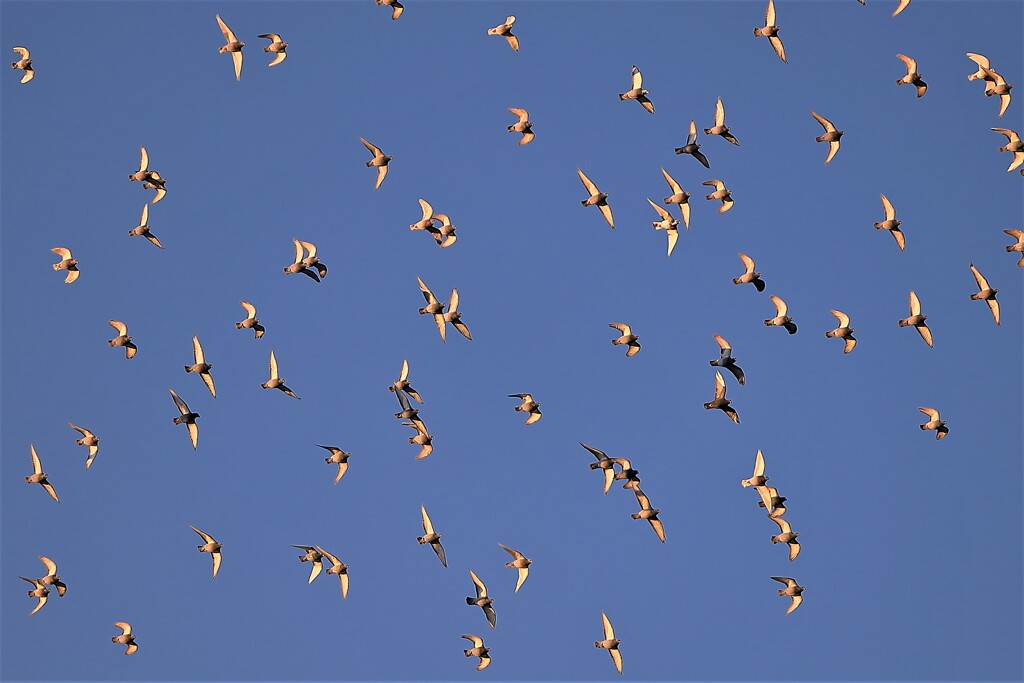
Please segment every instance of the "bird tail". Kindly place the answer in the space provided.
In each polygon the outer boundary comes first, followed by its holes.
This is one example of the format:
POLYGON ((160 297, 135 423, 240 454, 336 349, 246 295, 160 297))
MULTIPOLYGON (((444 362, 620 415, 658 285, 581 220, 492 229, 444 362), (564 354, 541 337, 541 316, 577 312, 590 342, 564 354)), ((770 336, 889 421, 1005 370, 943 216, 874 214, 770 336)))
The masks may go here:
POLYGON ((467 597, 466 600, 467 605, 471 605, 475 602, 473 598, 467 597))
POLYGON ((677 155, 683 154, 683 148, 675 148, 674 150, 677 155))
POLYGON ((1006 246, 1005 249, 1007 253, 1014 251, 1013 247, 1011 246, 1006 246))
POLYGON ((752 282, 758 292, 763 292, 766 285, 761 279, 757 279, 752 282))
POLYGON ((622 101, 626 99, 626 98, 623 94, 619 94, 618 96, 621 102, 622 101))

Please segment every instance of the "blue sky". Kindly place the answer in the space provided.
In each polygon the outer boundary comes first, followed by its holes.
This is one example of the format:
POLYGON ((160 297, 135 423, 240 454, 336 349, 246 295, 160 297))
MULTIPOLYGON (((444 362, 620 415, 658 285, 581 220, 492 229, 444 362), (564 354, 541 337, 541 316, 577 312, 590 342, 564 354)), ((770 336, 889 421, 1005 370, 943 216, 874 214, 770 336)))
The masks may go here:
POLYGON ((4 680, 430 679, 601 680, 616 677, 608 654, 594 649, 604 610, 621 638, 625 677, 644 680, 1019 680, 1022 676, 1021 275, 1002 229, 1022 227, 1022 183, 992 126, 1022 130, 1020 101, 1000 120, 964 52, 983 52, 1011 84, 1022 77, 1021 3, 915 2, 897 18, 883 0, 777 3, 789 65, 750 31, 763 22, 763 3, 409 2, 401 20, 366 2, 1 3, 3 44, 29 47, 38 76, 25 86, 13 71, 3 77, 2 178, 2 669, 4 680), (634 513, 634 496, 615 486, 606 498, 581 441, 632 461, 667 530, 664 546, 634 513), (741 487, 760 447, 804 550, 789 563, 752 491, 741 487), (667 197, 662 166, 693 194, 691 227, 669 259, 646 198, 667 197), (388 388, 407 357, 436 450, 418 462, 388 388), (740 426, 701 406, 713 396, 716 332, 728 338, 748 378, 744 388, 726 377, 740 426), (452 332, 444 345, 421 307, 417 275, 441 297, 457 286, 472 343, 452 332), (166 250, 127 235, 152 194, 127 181, 145 144, 169 194, 151 209, 150 224, 166 250), (689 120, 710 128, 717 96, 741 147, 699 136, 712 169, 671 151, 684 143, 689 120), (41 574, 40 553, 54 559, 70 591, 33 616, 19 577, 41 574), (351 566, 347 602, 330 575, 313 582, 290 544, 319 544, 351 566), (458 224, 459 243, 445 251, 406 226, 420 218, 420 196, 458 224), (323 283, 283 274, 295 238, 314 242, 330 271, 323 283), (184 374, 194 333, 202 340, 219 392, 214 401, 196 376, 184 374), (898 324, 915 289, 935 335, 934 350, 898 324), (575 170, 580 167, 608 194, 618 228, 612 232, 586 199, 575 170), (242 80, 236 83, 214 16, 219 13, 246 44, 242 80), (172 387, 201 415, 199 449, 193 453, 167 390, 172 387), (850 314, 860 345, 849 355, 822 334, 833 327, 832 307, 850 314), (882 219, 881 192, 894 203, 908 241, 905 253, 871 224, 882 219), (999 290, 1003 322, 996 328, 967 268, 972 261, 999 290), (424 503, 448 553, 448 569, 416 542, 424 503), (488 584, 499 620, 493 632, 474 606, 468 568, 488 584), (132 361, 107 346, 109 318, 124 320, 140 351, 132 361), (897 52, 915 57, 930 89, 923 99, 893 82, 905 73, 897 52), (392 155, 391 172, 377 193, 360 135, 392 155), (657 114, 617 99, 637 64, 657 114), (802 607, 789 617, 772 575, 794 576, 807 589, 802 607), (52 270, 51 247, 71 247, 83 275, 71 286, 52 270), (62 502, 25 483, 33 442, 62 502), (462 654, 464 633, 483 635, 494 663, 482 674, 462 654), (829 167, 812 108, 847 132, 829 167), (520 549, 535 562, 520 593, 498 542, 520 549), (88 473, 68 420, 100 435, 100 453, 88 473), (258 33, 279 32, 289 44, 287 61, 269 70, 258 33), (263 389, 271 349, 300 401, 263 389), (765 327, 774 293, 788 301, 798 334, 765 327), (337 487, 318 442, 351 451, 350 471, 337 487), (942 443, 920 429, 919 405, 939 408, 951 431, 942 443), (128 659, 109 641, 116 621, 132 622, 141 650, 128 659), (768 289, 734 286, 741 251, 754 257, 768 289), (736 206, 719 216, 701 183, 715 177, 728 183, 736 206), (217 581, 189 523, 225 544, 217 581), (529 109, 537 140, 518 148, 508 107, 529 109), (545 417, 528 428, 507 393, 532 392, 545 417), (607 323, 631 323, 643 350, 627 360, 607 323), (256 304, 267 335, 235 330, 242 298, 256 304), (520 53, 485 30, 516 14, 520 53))

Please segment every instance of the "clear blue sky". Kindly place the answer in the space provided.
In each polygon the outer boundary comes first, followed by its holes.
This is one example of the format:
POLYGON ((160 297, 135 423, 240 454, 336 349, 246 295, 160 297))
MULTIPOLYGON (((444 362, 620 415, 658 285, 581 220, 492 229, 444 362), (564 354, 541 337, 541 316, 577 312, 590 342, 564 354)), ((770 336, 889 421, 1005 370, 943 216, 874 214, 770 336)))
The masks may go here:
POLYGON ((638 680, 1019 680, 1022 676, 1022 286, 1003 228, 1022 228, 1022 183, 992 126, 1022 130, 1023 91, 1000 121, 964 52, 983 52, 1011 83, 1022 84, 1021 3, 916 2, 894 19, 895 0, 776 3, 789 65, 751 32, 764 18, 763 2, 408 2, 403 18, 364 2, 1 3, 2 45, 30 48, 38 76, 27 86, 2 73, 2 670, 3 679, 176 680, 260 679, 605 680, 616 677, 608 654, 593 648, 605 610, 622 642, 625 677, 638 680), (658 543, 627 490, 605 495, 580 441, 633 461, 666 527, 667 544, 658 543), (804 550, 789 563, 752 491, 741 487, 760 447, 804 550), (407 357, 436 451, 418 462, 387 390, 407 357), (692 222, 670 259, 646 200, 668 196, 662 166, 692 194, 692 222), (745 388, 726 377, 741 425, 701 406, 713 397, 715 332, 728 338, 748 377, 745 388), (442 296, 457 286, 472 343, 451 331, 446 345, 423 315, 417 275, 442 296), (152 194, 127 181, 144 144, 169 193, 149 214, 164 251, 128 234, 152 194), (711 169, 674 153, 692 119, 709 128, 719 95, 740 148, 700 135, 711 169), (344 603, 333 575, 307 585, 308 568, 289 544, 320 544, 350 565, 351 591, 344 603), (55 559, 70 591, 32 617, 21 576, 41 574, 40 553, 55 559), (406 226, 420 218, 420 196, 458 225, 459 243, 445 251, 406 226), (281 273, 292 257, 292 237, 314 242, 330 271, 323 283, 281 273), (936 338, 934 350, 898 324, 915 288, 936 338), (971 261, 1000 289, 1001 328, 972 294, 971 261), (218 12, 246 44, 242 82, 236 82, 214 17, 218 12), (618 228, 612 232, 586 198, 575 170, 581 167, 609 197, 618 228), (216 399, 190 374, 192 334, 200 335, 219 390, 216 399), (908 242, 905 253, 871 224, 882 219, 881 192, 894 202, 908 242), (849 355, 822 334, 833 327, 832 307, 850 314, 860 345, 849 355), (198 452, 176 424, 170 386, 201 416, 198 452), (471 568, 495 597, 496 630, 466 600, 471 568), (443 535, 449 568, 418 543, 422 503, 443 535), (807 589, 802 607, 789 617, 770 575, 794 576, 807 589), (360 135, 393 156, 390 175, 377 193, 360 135), (125 321, 140 350, 132 361, 107 346, 109 318, 125 321), (893 83, 905 73, 896 53, 913 56, 930 87, 924 99, 893 83), (657 114, 617 99, 637 64, 657 114), (484 636, 494 664, 479 675, 463 654, 465 632, 484 636), (847 132, 830 167, 811 108, 847 132), (83 275, 71 286, 52 270, 52 246, 71 247, 83 275), (768 290, 733 286, 741 250, 755 258, 768 290), (631 323, 644 348, 632 359, 610 343, 613 321, 631 323), (774 293, 787 299, 799 333, 764 327, 774 293), (262 389, 272 348, 298 401, 262 389), (350 471, 337 487, 318 442, 352 451, 350 471), (535 562, 520 593, 499 542, 520 549, 535 562), (62 502, 27 484, 33 442, 62 502), (91 471, 67 421, 90 428, 103 440, 91 471), (921 430, 920 405, 939 408, 951 431, 942 443, 921 430), (537 140, 517 148, 509 106, 529 109, 537 140), (225 544, 217 581, 189 523, 225 544), (133 623, 141 649, 130 658, 109 641, 119 620, 133 623), (507 393, 532 392, 545 417, 528 428, 507 393), (256 304, 267 335, 235 330, 242 298, 256 304), (281 33, 290 57, 272 70, 258 33, 281 33), (723 178, 736 204, 719 216, 702 181, 723 178), (485 31, 515 13, 520 53, 485 31))

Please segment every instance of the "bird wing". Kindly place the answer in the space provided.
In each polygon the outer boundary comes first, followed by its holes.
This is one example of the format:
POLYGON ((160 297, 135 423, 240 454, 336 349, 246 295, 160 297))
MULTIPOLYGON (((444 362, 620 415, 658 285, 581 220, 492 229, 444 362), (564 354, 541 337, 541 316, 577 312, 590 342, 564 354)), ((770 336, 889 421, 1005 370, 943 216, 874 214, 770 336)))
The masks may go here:
POLYGON ((611 207, 606 203, 602 203, 598 205, 598 206, 607 223, 614 229, 614 221, 611 207))
POLYGON ((432 548, 444 567, 447 568, 446 557, 443 547, 440 542, 434 542, 430 544, 432 548))
POLYGON ((723 378, 720 372, 716 370, 716 375, 715 380, 716 384, 715 393, 715 400, 720 399, 725 397, 726 393, 726 386, 723 378))
POLYGON ((307 251, 307 257, 311 259, 315 258, 317 250, 316 246, 312 242, 299 241, 300 246, 307 251))
POLYGON ((279 379, 278 365, 275 353, 272 349, 269 360, 270 379, 279 379))
POLYGON ((732 349, 728 341, 719 335, 715 334, 713 337, 720 347, 720 348, 724 355, 730 355, 732 349))
POLYGON ((79 432, 86 438, 93 437, 94 435, 92 432, 86 429, 68 422, 68 426, 79 432))
POLYGON ((985 68, 990 68, 990 60, 982 54, 973 53, 967 52, 966 56, 973 61, 980 67, 985 68))
POLYGON ((508 553, 515 559, 520 559, 524 558, 523 554, 516 550, 512 548, 505 546, 502 544, 498 543, 499 546, 508 553))
POLYGON ((661 542, 664 543, 665 541, 665 535, 663 523, 660 519, 656 518, 650 518, 646 521, 648 521, 654 531, 661 542))
POLYGON ((608 326, 619 330, 622 335, 631 335, 631 329, 629 325, 622 323, 610 323, 608 326))
POLYGON ((744 265, 746 269, 746 274, 751 274, 754 272, 756 265, 754 260, 745 254, 741 253, 738 256, 744 265))
POLYGON ((691 120, 690 124, 687 138, 686 143, 687 146, 691 145, 695 143, 697 138, 697 131, 695 123, 695 120, 691 120))
POLYGON ((921 311, 921 305, 918 297, 912 289, 909 294, 909 308, 911 316, 920 315, 921 311))
POLYGON ((911 0, 899 0, 898 4, 891 16, 894 17, 901 13, 909 5, 911 0))
POLYGON ((990 289, 989 283, 980 272, 973 264, 970 264, 970 269, 973 275, 980 290, 990 289))
POLYGON ((243 58, 243 53, 239 50, 240 51, 231 52, 231 55, 233 62, 234 71, 236 76, 236 80, 240 80, 240 76, 242 68, 243 58))
POLYGON ((838 323, 838 327, 842 328, 845 327, 849 327, 850 321, 849 317, 844 313, 840 311, 836 310, 831 310, 830 313, 837 319, 838 323))
POLYGON ((649 203, 663 220, 671 221, 672 219, 670 214, 652 201, 650 198, 646 198, 649 203))
POLYGON ((433 210, 430 204, 424 199, 420 198, 419 201, 422 211, 422 220, 425 221, 431 220, 433 214, 433 210))
POLYGON ((928 325, 922 323, 922 324, 915 326, 915 328, 918 332, 922 338, 929 347, 933 347, 933 340, 931 330, 926 326, 928 325))
POLYGON ((213 397, 216 398, 216 391, 214 381, 211 374, 204 372, 199 374, 201 378, 213 397))
POLYGON ((836 129, 832 122, 817 114, 812 110, 811 113, 812 115, 819 123, 824 128, 825 132, 829 132, 836 131, 836 129))
POLYGON ((784 46, 782 40, 777 36, 772 36, 768 38, 771 46, 782 61, 788 63, 785 52, 784 46))
POLYGON ((421 516, 423 529, 426 534, 431 534, 435 533, 430 519, 426 510, 425 511, 425 506, 421 505, 421 516))
POLYGON ((222 555, 219 550, 211 552, 212 566, 212 578, 215 579, 221 565, 222 559, 222 555))
POLYGON ((30 53, 28 49, 20 46, 16 46, 11 49, 20 55, 22 59, 30 59, 30 53))
POLYGON ((940 415, 939 411, 932 408, 924 407, 920 407, 919 411, 929 417, 930 421, 940 420, 940 415))
POLYGON ((520 588, 528 577, 529 570, 528 567, 524 567, 520 568, 517 568, 518 570, 517 584, 516 585, 515 592, 518 592, 519 588, 520 588))
POLYGON ((484 642, 483 639, 475 635, 462 635, 461 637, 465 639, 470 640, 474 647, 475 648, 484 646, 484 642))
POLYGON ((173 390, 174 389, 169 389, 170 393, 175 404, 179 410, 179 412, 183 415, 187 414, 191 412, 188 407, 184 400, 179 397, 173 390))
POLYGON ((579 444, 583 447, 596 457, 598 461, 606 460, 608 457, 604 452, 598 449, 589 446, 581 442, 579 444))
POLYGON ((221 30, 227 42, 238 42, 236 36, 221 18, 217 14, 216 19, 221 30))
POLYGON ((901 54, 896 54, 897 58, 901 60, 906 67, 908 76, 914 74, 917 70, 917 61, 905 55, 901 54))
POLYGON ((758 493, 764 506, 769 513, 770 518, 773 507, 772 504, 772 495, 768 487, 764 486, 755 486, 754 488, 758 493))
POLYGON ((642 75, 639 69, 633 64, 631 74, 632 90, 642 89, 642 75))
POLYGON ((720 96, 717 100, 715 112, 715 126, 723 126, 725 122, 725 116, 724 107, 720 96))
POLYGON ((679 194, 683 192, 681 187, 669 173, 663 168, 661 170, 664 178, 668 184, 673 194, 679 194))
POLYGON ((62 260, 67 260, 72 258, 72 254, 70 250, 64 247, 51 248, 51 252, 60 255, 62 260))
POLYGON ((579 177, 585 189, 589 192, 591 196, 598 194, 600 192, 596 185, 579 169, 577 169, 579 177))
POLYGON ((758 477, 763 476, 765 469, 765 464, 763 455, 760 449, 757 452, 755 459, 755 463, 753 473, 753 477, 758 477))
POLYGON ((794 587, 798 584, 793 578, 787 577, 778 577, 772 576, 771 579, 782 583, 789 587, 794 587))
POLYGON ((127 335, 127 327, 123 322, 115 320, 109 320, 107 323, 117 331, 119 336, 123 336, 127 335))
POLYGON ((321 560, 316 560, 312 562, 311 572, 307 584, 311 584, 323 570, 323 564, 321 560))
POLYGON ((788 307, 786 303, 779 297, 773 294, 770 298, 774 304, 776 308, 778 316, 782 317, 786 316, 788 311, 788 307))
POLYGON ((470 575, 475 585, 476 589, 476 595, 477 599, 487 597, 487 590, 485 585, 477 576, 472 570, 469 570, 470 575))
POLYGON ((377 147, 360 136, 359 139, 364 146, 369 150, 374 157, 382 156, 381 149, 377 147))
POLYGON ((438 303, 438 301, 432 292, 418 276, 417 278, 418 284, 424 297, 428 304, 438 303))
POLYGON ((338 558, 334 555, 328 552, 319 546, 315 546, 316 550, 329 559, 332 565, 337 565, 342 564, 338 558))
POLYGON ((297 264, 301 262, 303 259, 304 254, 302 245, 299 240, 293 237, 293 241, 295 254, 293 263, 297 264))
POLYGON ((257 37, 268 39, 273 43, 276 42, 282 42, 280 34, 271 33, 266 34, 261 34, 257 37))
POLYGON ((122 635, 132 635, 132 628, 130 624, 126 622, 122 622, 114 622, 114 626, 118 628, 122 629, 122 635))
MULTIPOLYGON (((791 597, 791 604, 786 613, 787 615, 793 612, 801 604, 803 599, 802 595, 795 595, 791 597)), ((909 4, 909 0, 902 0, 901 4, 905 3, 909 4)))
POLYGON ((834 157, 840 149, 840 142, 838 140, 829 142, 829 151, 827 155, 825 163, 828 164, 834 157))
POLYGON ((604 612, 602 612, 602 625, 604 637, 605 640, 614 640, 615 638, 613 627, 610 621, 604 612))
POLYGON ((613 661, 614 665, 618 673, 621 674, 622 672, 622 658, 621 653, 617 647, 609 650, 608 651, 613 661))
POLYGON ((196 364, 204 364, 205 362, 204 353, 201 344, 196 335, 194 335, 192 339, 193 343, 193 351, 194 359, 196 364))
POLYGON ((189 525, 191 529, 199 535, 207 543, 214 543, 216 542, 214 538, 208 534, 191 525, 189 525))
POLYGON ((144 146, 140 146, 140 171, 144 171, 148 170, 149 159, 147 150, 144 146))
POLYGON ((646 510, 653 509, 649 499, 643 491, 638 487, 634 487, 634 493, 636 497, 637 501, 641 508, 641 510, 646 510))
POLYGON ((198 426, 193 422, 191 422, 186 424, 191 443, 192 443, 194 450, 197 448, 198 436, 198 426))
POLYGON ((883 207, 885 215, 885 220, 894 220, 896 215, 894 207, 888 198, 883 194, 881 194, 880 197, 883 207))
POLYGON ((56 575, 57 571, 57 566, 52 560, 45 556, 39 556, 39 560, 43 563, 47 570, 47 575, 52 576, 56 575))
POLYGON ((36 446, 31 443, 29 445, 29 451, 32 455, 32 474, 43 474, 43 467, 39 460, 39 454, 36 453, 36 446))
POLYGON ((998 326, 1000 323, 1000 315, 999 302, 994 298, 986 300, 986 302, 990 309, 995 322, 998 326))
POLYGON ((520 108, 509 108, 508 111, 514 115, 518 117, 518 122, 523 123, 527 121, 529 117, 527 110, 520 108))
POLYGON ((776 19, 776 13, 774 5, 773 0, 769 0, 766 8, 765 21, 766 21, 765 26, 774 26, 776 19))
POLYGON ((248 318, 255 318, 256 314, 256 308, 250 303, 246 301, 241 301, 240 304, 247 313, 248 318))
POLYGON ((769 519, 776 523, 780 528, 780 533, 791 533, 791 527, 787 520, 783 518, 779 517, 773 517, 769 515, 769 519))
POLYGON ((457 312, 459 304, 459 296, 457 288, 453 288, 449 300, 449 313, 453 313, 457 312))

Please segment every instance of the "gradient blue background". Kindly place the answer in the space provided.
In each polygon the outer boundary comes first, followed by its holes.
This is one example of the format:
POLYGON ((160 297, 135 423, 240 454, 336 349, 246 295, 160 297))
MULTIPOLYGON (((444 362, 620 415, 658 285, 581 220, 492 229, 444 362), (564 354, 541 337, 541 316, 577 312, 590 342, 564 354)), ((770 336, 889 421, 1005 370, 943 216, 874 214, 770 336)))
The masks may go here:
POLYGON ((602 610, 614 621, 628 679, 761 680, 1022 679, 1022 285, 1004 228, 1022 228, 1022 182, 990 126, 1023 129, 1018 95, 1001 121, 963 53, 984 52, 1011 83, 1022 81, 1021 2, 916 2, 893 20, 894 0, 777 3, 788 66, 750 29, 763 23, 764 3, 409 2, 401 20, 366 2, 1 3, 2 44, 30 47, 38 75, 28 86, 4 72, 2 86, 2 670, 5 680, 614 679, 610 657, 595 648, 602 610), (579 441, 632 460, 668 531, 665 546, 638 520, 633 495, 616 487, 605 497, 579 441), (760 447, 804 550, 791 564, 751 491, 740 488, 760 447), (407 357, 436 452, 418 462, 387 387, 407 357), (692 194, 693 221, 670 259, 646 198, 666 197, 662 165, 692 194), (741 426, 701 407, 713 394, 714 332, 729 338, 749 380, 744 388, 726 376, 741 426), (445 345, 419 307, 418 275, 442 297, 458 286, 473 343, 453 333, 445 345), (152 194, 128 182, 144 144, 169 190, 149 218, 166 251, 127 235, 152 194), (700 135, 712 169, 675 154, 691 118, 708 128, 719 95, 741 147, 700 135), (321 544, 351 566, 351 595, 343 603, 334 576, 307 585, 308 568, 288 544, 321 544), (33 616, 20 575, 39 576, 38 554, 54 558, 70 590, 33 616), (446 251, 406 226, 419 219, 420 196, 459 225, 459 243, 446 251), (321 285, 280 272, 292 260, 292 237, 315 242, 331 272, 321 285), (466 602, 471 567, 490 587, 498 617, 496 631, 466 602), (1002 327, 973 300, 972 261, 1000 291, 1002 327), (242 82, 235 82, 214 17, 218 12, 246 44, 242 82), (422 502, 443 534, 449 569, 416 542, 422 502), (616 231, 582 201, 579 166, 610 196, 616 231), (897 328, 915 288, 936 338, 930 351, 913 330, 897 328), (202 339, 219 390, 216 400, 189 374, 193 333, 202 339), (908 240, 906 253, 871 225, 882 218, 879 192, 893 200, 908 240), (850 313, 860 345, 848 356, 822 333, 834 326, 831 307, 850 313), (199 451, 191 450, 167 389, 171 386, 201 415, 199 451), (771 575, 792 575, 808 588, 802 608, 788 617, 771 575), (896 52, 915 56, 930 88, 923 100, 893 82, 905 73, 896 52), (389 177, 376 194, 361 135, 394 156, 389 177), (24 483, 32 441, 63 502, 24 483), (261 389, 271 348, 301 402, 261 389), (83 274, 72 287, 50 269, 53 246, 71 247, 83 274), (617 99, 638 64, 658 113, 617 99), (215 583, 190 523, 224 543, 224 564, 215 583), (800 333, 764 328, 773 292, 787 299, 800 333), (631 323, 644 349, 631 360, 610 345, 612 321, 631 323), (847 132, 829 168, 812 108, 847 132), (520 593, 498 542, 519 548, 536 562, 520 593), (108 346, 110 317, 125 321, 140 350, 134 361, 108 346), (317 442, 353 452, 349 473, 336 488, 317 442), (486 673, 462 656, 464 632, 483 635, 494 659, 486 673), (755 258, 769 288, 733 287, 741 250, 755 258), (725 179, 737 204, 722 216, 703 197, 707 178, 725 179), (943 443, 920 431, 919 405, 939 408, 951 431, 943 443), (527 429, 507 393, 533 392, 545 417, 527 429), (91 428, 103 441, 91 471, 67 421, 91 428), (130 659, 110 642, 117 619, 133 623, 141 650, 130 659), (507 107, 528 108, 538 138, 520 149, 507 107), (256 304, 267 335, 235 330, 243 298, 256 304), (289 41, 289 60, 269 71, 263 32, 289 41), (521 53, 484 32, 514 13, 521 53))

